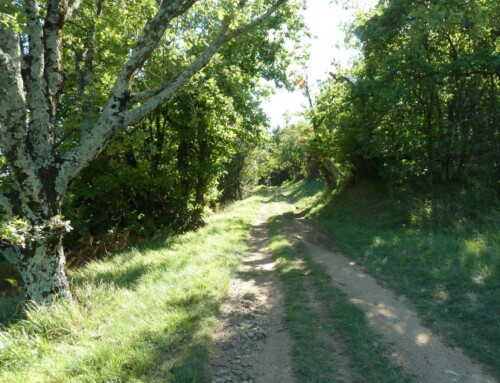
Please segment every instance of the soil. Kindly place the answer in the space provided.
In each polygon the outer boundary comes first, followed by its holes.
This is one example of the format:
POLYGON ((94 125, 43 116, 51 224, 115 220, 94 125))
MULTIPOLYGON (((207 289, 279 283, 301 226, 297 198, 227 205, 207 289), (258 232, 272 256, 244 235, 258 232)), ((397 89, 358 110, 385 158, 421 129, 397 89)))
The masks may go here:
MULTIPOLYGON (((266 247, 268 232, 266 220, 266 208, 265 203, 254 226, 250 243, 252 251, 238 275, 232 282, 228 301, 222 307, 217 331, 214 336, 216 344, 211 366, 212 383, 292 383, 291 343, 284 317, 283 287, 275 272, 274 262, 266 247)), ((367 322, 389 345, 391 363, 413 377, 416 383, 493 383, 497 382, 484 368, 467 357, 460 348, 447 347, 439 337, 423 326, 415 310, 405 298, 378 284, 376 280, 362 271, 360 267, 337 251, 333 243, 296 213, 295 220, 284 225, 285 234, 291 242, 298 241, 304 242, 315 261, 323 265, 339 289, 344 291, 350 301, 361 308, 366 314, 367 322)), ((339 376, 332 377, 331 382, 351 382, 353 374, 349 371, 349 360, 345 358, 338 359, 339 376)), ((349 345, 341 339, 327 339, 337 359, 349 345)), ((321 305, 315 297, 311 295, 311 310, 320 310, 321 305)))
POLYGON ((220 311, 218 328, 214 335, 215 346, 210 367, 213 383, 267 383, 271 382, 292 383, 291 350, 291 343, 284 318, 284 296, 282 283, 275 273, 275 266, 272 256, 267 248, 268 231, 267 224, 267 211, 265 203, 253 225, 252 234, 249 240, 251 252, 240 269, 237 276, 231 283, 228 300, 223 304, 220 311))

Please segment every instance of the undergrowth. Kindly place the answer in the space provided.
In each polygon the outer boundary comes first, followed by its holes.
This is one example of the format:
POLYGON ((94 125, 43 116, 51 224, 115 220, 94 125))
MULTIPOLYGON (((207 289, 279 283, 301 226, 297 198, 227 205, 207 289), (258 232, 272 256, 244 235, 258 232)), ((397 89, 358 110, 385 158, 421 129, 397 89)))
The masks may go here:
POLYGON ((288 184, 285 192, 295 205, 303 209, 313 223, 332 238, 346 254, 388 286, 409 298, 418 310, 426 325, 443 335, 448 343, 463 347, 470 356, 486 364, 500 378, 500 203, 496 191, 483 188, 478 184, 435 186, 431 189, 416 185, 404 188, 391 187, 378 181, 368 180, 362 183, 343 190, 327 193, 320 182, 288 184))
POLYGON ((0 312, 4 312, 3 325, 0 329, 0 381, 12 383, 41 382, 206 382, 203 366, 207 361, 218 308, 227 291, 229 282, 247 249, 246 239, 251 229, 251 220, 264 195, 258 192, 251 198, 233 205, 226 210, 211 217, 205 228, 179 236, 159 239, 99 261, 93 261, 82 268, 70 273, 76 299, 70 302, 57 302, 50 307, 30 305, 24 307, 21 302, 3 301, 0 312))

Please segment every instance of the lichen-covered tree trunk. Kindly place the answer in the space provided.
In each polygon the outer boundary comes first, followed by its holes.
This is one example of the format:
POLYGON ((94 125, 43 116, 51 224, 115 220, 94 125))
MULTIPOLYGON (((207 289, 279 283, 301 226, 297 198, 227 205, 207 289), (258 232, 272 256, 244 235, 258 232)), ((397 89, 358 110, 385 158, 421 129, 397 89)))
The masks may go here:
POLYGON ((65 257, 62 245, 61 237, 58 238, 42 239, 28 243, 24 248, 17 249, 16 256, 12 256, 7 255, 7 259, 16 267, 23 281, 24 291, 27 299, 40 303, 50 303, 57 298, 71 298, 68 281, 65 271, 65 257))
MULTIPOLYGON (((39 180, 27 178, 20 188, 11 194, 11 213, 14 218, 10 228, 12 235, 8 238, 2 238, 2 244, 6 259, 14 265, 22 278, 24 292, 27 299, 40 303, 49 303, 58 298, 71 298, 68 280, 65 273, 65 257, 62 244, 63 234, 71 229, 68 222, 64 222, 61 218, 61 204, 65 194, 65 188, 61 189, 56 187, 57 179, 54 172, 48 172, 46 168, 32 164, 38 173, 46 174, 44 178, 39 180)), ((18 170, 13 174, 23 177, 23 173, 18 170)))

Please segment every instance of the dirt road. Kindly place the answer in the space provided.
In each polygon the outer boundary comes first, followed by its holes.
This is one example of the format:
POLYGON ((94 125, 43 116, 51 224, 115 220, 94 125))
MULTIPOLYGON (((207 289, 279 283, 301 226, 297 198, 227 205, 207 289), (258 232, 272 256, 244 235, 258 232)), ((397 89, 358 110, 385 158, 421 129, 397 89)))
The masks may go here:
MULTIPOLYGON (((358 266, 341 254, 329 240, 297 214, 292 220, 284 220, 284 231, 290 242, 302 241, 315 261, 322 265, 339 289, 344 291, 351 303, 360 307, 365 313, 367 322, 390 348, 390 362, 414 378, 415 383, 496 383, 495 379, 486 373, 482 367, 472 361, 460 349, 447 347, 439 337, 423 326, 411 304, 388 289, 379 285, 376 280, 362 271, 358 266)), ((284 317, 283 288, 275 272, 274 262, 266 247, 266 241, 269 234, 266 224, 266 206, 264 205, 255 224, 250 242, 252 251, 240 272, 239 277, 233 281, 229 299, 222 309, 219 330, 215 335, 216 349, 212 365, 214 383, 285 383, 292 382, 291 342, 284 317), (239 374, 241 364, 245 374, 239 374)), ((353 374, 349 373, 349 361, 343 358, 339 367, 340 375, 331 381, 351 382, 353 374)), ((333 349, 342 354, 342 349, 350 345, 332 339, 333 349)), ((282 211, 290 211, 291 207, 282 202, 282 211)), ((321 305, 311 305, 313 310, 321 305)))

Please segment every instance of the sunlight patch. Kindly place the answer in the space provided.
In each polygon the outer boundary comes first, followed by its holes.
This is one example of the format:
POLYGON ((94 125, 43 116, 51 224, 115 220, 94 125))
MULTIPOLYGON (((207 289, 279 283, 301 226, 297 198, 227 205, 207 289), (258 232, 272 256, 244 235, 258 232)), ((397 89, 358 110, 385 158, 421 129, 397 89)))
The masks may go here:
POLYGON ((416 336, 415 340, 417 344, 417 345, 422 346, 426 345, 429 343, 430 339, 430 334, 428 333, 421 333, 416 336))
POLYGON ((482 255, 487 249, 487 245, 486 241, 484 237, 480 235, 478 235, 475 239, 469 240, 464 241, 464 245, 463 246, 465 251, 470 254, 478 257, 482 255))
POLYGON ((373 239, 372 246, 375 248, 377 248, 385 246, 386 242, 385 240, 378 236, 377 236, 373 239))
POLYGON ((448 300, 449 298, 449 293, 443 288, 437 288, 432 292, 432 296, 434 299, 435 300, 439 302, 444 302, 448 300))
POLYGON ((472 276, 471 278, 474 283, 478 285, 484 285, 487 278, 491 276, 491 274, 490 270, 486 267, 487 268, 484 268, 472 276))

